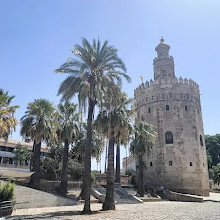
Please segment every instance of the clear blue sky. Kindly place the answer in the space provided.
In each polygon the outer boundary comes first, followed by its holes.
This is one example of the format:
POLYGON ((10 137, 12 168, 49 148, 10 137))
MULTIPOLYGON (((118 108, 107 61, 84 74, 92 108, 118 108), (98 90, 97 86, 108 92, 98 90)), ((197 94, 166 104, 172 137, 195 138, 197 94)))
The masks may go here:
MULTIPOLYGON (((220 0, 186 0, 182 1, 172 0, 140 0, 136 1, 128 0, 43 0, 34 1, 26 0, 1 0, 0 15, 0 64, 1 88, 9 91, 11 95, 15 95, 14 104, 19 104, 20 108, 16 115, 19 120, 24 114, 27 104, 37 98, 47 98, 56 104, 60 101, 57 95, 57 90, 61 82, 66 76, 54 74, 54 69, 60 66, 67 57, 71 57, 70 51, 75 43, 80 43, 80 38, 84 37, 90 40, 99 37, 102 41, 107 40, 119 50, 119 54, 126 64, 128 71, 133 83, 124 85, 124 90, 132 97, 133 91, 140 83, 140 75, 144 75, 144 81, 153 78, 153 59, 156 55, 155 49, 162 34, 171 48, 170 54, 174 57, 176 76, 191 78, 200 85, 205 134, 213 134, 220 133, 220 119, 219 115, 220 103, 220 71, 219 67, 220 59, 220 0)), ((20 139, 18 126, 16 133, 12 134, 14 139, 20 139)))

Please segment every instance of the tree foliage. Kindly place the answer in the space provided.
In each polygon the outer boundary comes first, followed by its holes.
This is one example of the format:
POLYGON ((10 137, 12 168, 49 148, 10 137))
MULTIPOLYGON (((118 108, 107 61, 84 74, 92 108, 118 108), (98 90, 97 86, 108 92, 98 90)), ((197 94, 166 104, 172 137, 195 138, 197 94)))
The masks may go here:
POLYGON ((207 154, 208 163, 209 167, 216 166, 219 162, 220 164, 220 134, 215 134, 217 135, 205 135, 205 139, 206 147, 208 153, 207 154))
POLYGON ((216 164, 218 165, 212 167, 213 175, 213 177, 214 183, 220 185, 220 163, 216 164))
POLYGON ((26 160, 30 160, 31 154, 28 150, 29 149, 25 146, 23 146, 19 143, 14 150, 14 157, 13 159, 15 163, 15 165, 24 165, 26 160))
POLYGON ((4 90, 2 89, 0 89, 0 138, 2 138, 7 139, 9 135, 13 131, 14 131, 18 122, 17 121, 14 115, 17 108, 19 108, 19 106, 17 105, 11 106, 11 102, 15 96, 9 96, 8 92, 4 92, 4 90))
POLYGON ((33 101, 35 102, 30 102, 27 107, 27 111, 26 111, 24 116, 21 119, 21 132, 20 130, 21 135, 25 138, 30 138, 38 144, 39 143, 43 141, 48 141, 57 140, 57 132, 58 126, 56 109, 55 108, 51 102, 45 99, 37 99, 33 101))
POLYGON ((138 157, 138 193, 142 198, 144 195, 144 191, 143 172, 144 172, 143 169, 144 165, 143 164, 143 155, 148 155, 149 157, 150 152, 151 152, 155 142, 156 134, 154 130, 151 125, 142 121, 139 122, 139 123, 134 126, 132 141, 130 145, 130 151, 134 156, 138 157))

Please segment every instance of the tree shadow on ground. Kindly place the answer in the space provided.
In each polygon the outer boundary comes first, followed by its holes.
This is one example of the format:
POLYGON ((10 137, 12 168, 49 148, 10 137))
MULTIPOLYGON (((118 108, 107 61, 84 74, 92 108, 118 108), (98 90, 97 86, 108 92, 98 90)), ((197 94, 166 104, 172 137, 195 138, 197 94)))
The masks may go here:
MULTIPOLYGON (((5 218, 8 220, 17 220, 30 219, 28 220, 35 219, 54 219, 55 217, 59 219, 68 219, 63 217, 68 216, 81 215, 81 211, 58 211, 56 212, 49 212, 40 214, 32 215, 26 215, 12 216, 5 218)), ((92 213, 91 214, 87 214, 90 215, 99 214, 103 212, 99 211, 92 211, 92 213)))

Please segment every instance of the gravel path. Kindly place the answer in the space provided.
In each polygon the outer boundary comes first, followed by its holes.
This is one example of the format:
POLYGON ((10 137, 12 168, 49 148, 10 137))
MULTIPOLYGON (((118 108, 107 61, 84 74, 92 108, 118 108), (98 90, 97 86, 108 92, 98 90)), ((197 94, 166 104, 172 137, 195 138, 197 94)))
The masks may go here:
POLYGON ((201 203, 181 202, 162 201, 160 202, 149 202, 141 204, 125 204, 116 206, 117 211, 109 211, 105 212, 99 211, 102 204, 91 204, 92 211, 97 211, 96 214, 88 215, 80 215, 80 211, 83 209, 83 205, 59 207, 42 208, 15 210, 12 217, 8 218, 16 220, 21 219, 61 219, 68 220, 72 219, 77 220, 97 220, 101 219, 110 220, 134 220, 138 219, 155 220, 192 220, 196 219, 207 220, 220 220, 220 202, 205 202, 201 203))

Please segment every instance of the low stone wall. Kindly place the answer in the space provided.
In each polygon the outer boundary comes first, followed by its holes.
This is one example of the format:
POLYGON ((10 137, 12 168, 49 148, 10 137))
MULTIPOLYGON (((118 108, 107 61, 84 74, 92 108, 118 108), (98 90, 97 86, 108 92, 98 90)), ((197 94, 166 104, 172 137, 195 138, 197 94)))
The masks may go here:
POLYGON ((167 190, 166 189, 165 196, 166 198, 171 201, 175 201, 190 202, 203 202, 203 198, 196 196, 184 194, 179 193, 167 190))
POLYGON ((76 205, 79 203, 75 200, 66 198, 56 195, 50 193, 44 192, 23 186, 17 185, 15 185, 15 196, 16 200, 15 209, 35 208, 46 207, 65 206, 69 206, 76 205))
MULTIPOLYGON (((60 181, 48 181, 46 180, 40 179, 39 189, 46 192, 52 192, 56 191, 56 190, 60 185, 60 181)), ((82 181, 72 182, 74 181, 68 181, 68 189, 81 189, 82 187, 82 181)))

